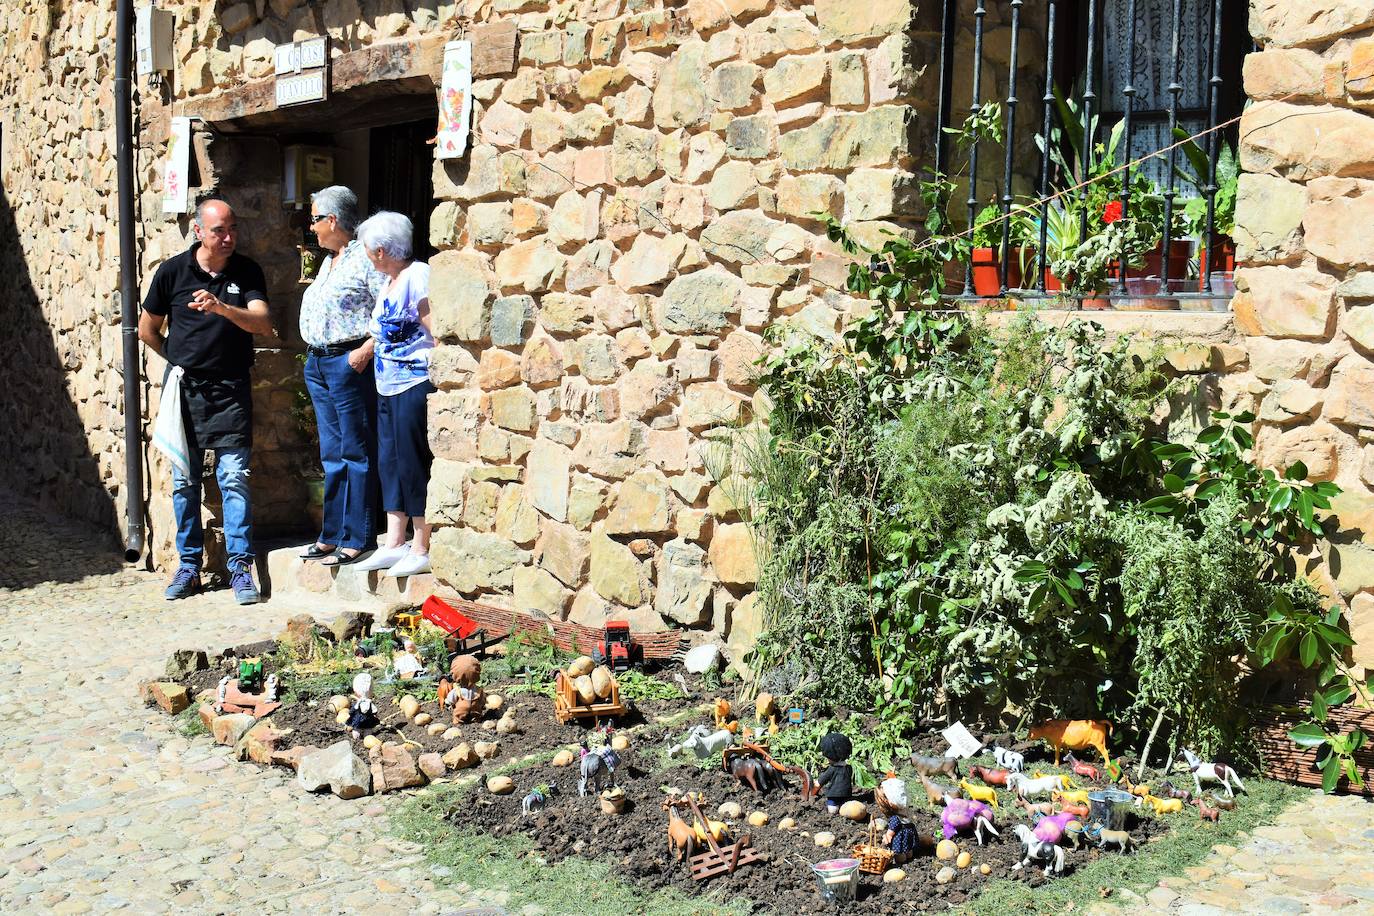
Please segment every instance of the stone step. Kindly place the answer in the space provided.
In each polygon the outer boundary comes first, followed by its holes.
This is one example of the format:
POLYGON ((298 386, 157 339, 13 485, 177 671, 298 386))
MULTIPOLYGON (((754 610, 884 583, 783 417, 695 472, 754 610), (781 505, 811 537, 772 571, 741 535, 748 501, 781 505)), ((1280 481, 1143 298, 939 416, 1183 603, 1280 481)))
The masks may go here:
POLYGON ((403 577, 390 577, 383 571, 362 571, 352 566, 328 567, 316 562, 303 560, 300 556, 312 542, 269 548, 266 557, 266 568, 272 599, 304 594, 322 596, 347 604, 349 609, 366 610, 384 610, 400 606, 417 606, 441 588, 440 583, 432 573, 403 577))

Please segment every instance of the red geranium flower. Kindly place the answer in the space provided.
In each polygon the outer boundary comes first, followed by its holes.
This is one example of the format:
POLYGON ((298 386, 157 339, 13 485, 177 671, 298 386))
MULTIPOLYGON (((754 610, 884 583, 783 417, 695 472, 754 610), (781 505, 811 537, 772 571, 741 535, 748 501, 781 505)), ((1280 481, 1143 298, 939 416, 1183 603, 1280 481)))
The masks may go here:
POLYGON ((1111 224, 1123 218, 1123 203, 1119 200, 1114 200, 1107 203, 1102 214, 1102 219, 1104 224, 1111 224))

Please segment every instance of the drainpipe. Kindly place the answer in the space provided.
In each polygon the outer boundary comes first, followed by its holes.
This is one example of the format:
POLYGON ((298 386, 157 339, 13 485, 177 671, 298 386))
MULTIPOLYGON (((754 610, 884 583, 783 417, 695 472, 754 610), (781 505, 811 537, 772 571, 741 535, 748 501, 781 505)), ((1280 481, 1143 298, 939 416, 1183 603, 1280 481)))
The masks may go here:
POLYGON ((145 523, 143 497, 143 449, 140 387, 142 380, 139 362, 137 249, 135 243, 131 66, 133 58, 133 0, 117 0, 114 86, 121 311, 123 362, 126 525, 125 562, 136 563, 142 556, 145 544, 145 523))

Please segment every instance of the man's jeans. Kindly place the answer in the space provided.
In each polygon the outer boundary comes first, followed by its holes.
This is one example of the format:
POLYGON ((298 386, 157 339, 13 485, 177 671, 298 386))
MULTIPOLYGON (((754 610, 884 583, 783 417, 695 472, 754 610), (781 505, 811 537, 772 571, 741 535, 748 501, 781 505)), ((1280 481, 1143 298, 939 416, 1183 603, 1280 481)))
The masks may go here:
MULTIPOLYGON (((254 559, 251 543, 252 523, 248 484, 250 453, 249 447, 216 449, 216 477, 221 495, 223 514, 223 527, 230 571, 243 565, 252 566, 254 559)), ((177 469, 173 470, 173 503, 178 529, 176 541, 182 567, 201 568, 204 538, 201 520, 201 481, 198 473, 203 464, 204 450, 192 450, 188 458, 195 479, 185 478, 177 469)))
POLYGON ((320 543, 350 549, 360 549, 373 545, 378 491, 376 456, 376 423, 377 401, 373 366, 369 364, 361 373, 349 366, 347 352, 333 357, 307 356, 304 377, 313 404, 319 439, 321 463, 324 474, 324 493, 320 543))

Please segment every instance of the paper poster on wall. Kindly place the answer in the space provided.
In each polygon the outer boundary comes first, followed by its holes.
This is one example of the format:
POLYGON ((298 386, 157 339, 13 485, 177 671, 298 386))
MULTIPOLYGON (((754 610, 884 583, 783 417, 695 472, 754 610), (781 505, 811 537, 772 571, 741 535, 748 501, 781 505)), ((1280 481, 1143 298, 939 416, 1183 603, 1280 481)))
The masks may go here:
POLYGON ((184 214, 188 206, 189 154, 191 138, 191 119, 186 117, 172 117, 171 122, 164 176, 164 188, 162 211, 169 214, 184 214))
POLYGON ((466 152, 471 119, 472 46, 470 41, 462 40, 447 43, 445 47, 439 106, 438 129, 436 140, 436 159, 460 158, 466 152))

